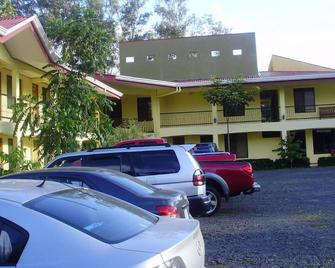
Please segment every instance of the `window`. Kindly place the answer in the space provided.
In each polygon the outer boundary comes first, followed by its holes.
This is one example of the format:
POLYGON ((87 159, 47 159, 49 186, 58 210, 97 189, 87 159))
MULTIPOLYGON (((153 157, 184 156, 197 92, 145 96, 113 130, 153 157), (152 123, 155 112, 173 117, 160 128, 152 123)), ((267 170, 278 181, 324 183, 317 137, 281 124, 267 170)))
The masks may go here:
MULTIPOLYGON (((247 158, 248 156, 248 145, 247 134, 245 133, 237 133, 235 134, 230 134, 230 153, 233 153, 237 155, 237 158, 247 158)), ((225 147, 227 151, 228 149, 228 138, 226 134, 225 136, 225 147)))
POLYGON ((201 135, 200 138, 200 143, 212 143, 213 141, 213 136, 211 135, 201 135))
POLYGON ((136 175, 137 176, 141 176, 161 174, 177 173, 180 169, 179 163, 175 153, 173 150, 160 150, 158 151, 151 151, 135 152, 131 154, 136 175))
POLYGON ((281 132, 277 131, 264 131, 266 132, 262 132, 262 137, 265 138, 270 138, 281 137, 281 132))
POLYGON ((14 140, 12 138, 8 138, 8 153, 11 153, 13 151, 14 147, 14 140))
POLYGON ((149 97, 139 97, 141 98, 137 98, 137 103, 138 117, 138 121, 152 121, 152 117, 151 102, 151 98, 149 97))
POLYGON ((41 175, 40 178, 42 180, 47 179, 45 180, 52 181, 69 184, 74 186, 79 187, 92 188, 88 185, 82 180, 81 179, 67 176, 59 176, 53 175, 45 176, 41 175))
POLYGON ((82 158, 80 157, 69 157, 71 158, 60 159, 56 160, 50 167, 67 167, 78 166, 82 166, 82 158))
POLYGON ((19 92, 21 98, 23 95, 23 84, 22 79, 19 79, 19 92))
POLYGON ((169 53, 168 56, 168 60, 176 60, 177 59, 177 55, 174 53, 169 53))
POLYGON ((230 107, 224 106, 224 111, 223 109, 224 115, 224 117, 239 116, 245 116, 245 106, 243 105, 239 105, 241 106, 234 107, 230 107))
POLYGON ((234 49, 233 51, 233 55, 236 56, 242 55, 242 49, 234 49))
POLYGON ((126 57, 126 63, 134 63, 134 57, 126 57))
POLYGON ((7 108, 9 109, 13 108, 12 107, 15 103, 15 97, 13 97, 13 91, 12 76, 8 75, 7 76, 7 108))
POLYGON ((335 129, 315 129, 317 130, 313 130, 313 137, 314 153, 317 154, 323 154, 330 153, 335 150, 335 129))
POLYGON ((298 89, 294 89, 294 96, 295 112, 298 113, 311 112, 315 112, 315 103, 314 88, 300 88, 298 89))
POLYGON ((83 232, 97 239, 110 244, 119 243, 128 239, 144 231, 158 221, 157 217, 145 211, 120 200, 111 197, 104 194, 86 189, 76 190, 78 189, 72 189, 44 195, 25 204, 25 206, 29 208, 51 217, 83 232))
POLYGON ((43 87, 42 90, 42 97, 43 101, 48 101, 50 98, 50 89, 45 87, 43 87))
POLYGON ((83 159, 83 166, 99 167, 103 167, 112 169, 118 171, 131 175, 133 175, 133 171, 130 163, 128 155, 124 154, 99 154, 101 155, 96 155, 88 156, 83 159))
POLYGON ((220 55, 220 51, 218 50, 214 50, 212 51, 211 52, 211 57, 219 57, 220 55))
POLYGON ((173 137, 172 138, 172 143, 177 145, 180 144, 185 144, 185 136, 175 136, 173 137))
POLYGON ((146 60, 150 62, 155 61, 155 55, 148 55, 147 57, 146 55, 146 60))
POLYGON ((25 231, 25 230, 13 223, 1 217, 0 218, 0 266, 15 266, 19 260, 30 235, 25 231))
POLYGON ((193 51, 189 52, 189 58, 198 58, 199 54, 197 51, 193 51))

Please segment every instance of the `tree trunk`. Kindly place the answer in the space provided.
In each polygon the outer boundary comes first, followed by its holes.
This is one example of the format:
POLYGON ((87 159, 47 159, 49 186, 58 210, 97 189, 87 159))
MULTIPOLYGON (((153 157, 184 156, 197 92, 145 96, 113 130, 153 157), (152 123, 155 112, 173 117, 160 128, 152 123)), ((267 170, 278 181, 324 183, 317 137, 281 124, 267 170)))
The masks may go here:
POLYGON ((228 150, 226 151, 230 152, 230 137, 229 122, 229 115, 227 118, 227 143, 228 147, 227 145, 228 149, 227 147, 228 150))

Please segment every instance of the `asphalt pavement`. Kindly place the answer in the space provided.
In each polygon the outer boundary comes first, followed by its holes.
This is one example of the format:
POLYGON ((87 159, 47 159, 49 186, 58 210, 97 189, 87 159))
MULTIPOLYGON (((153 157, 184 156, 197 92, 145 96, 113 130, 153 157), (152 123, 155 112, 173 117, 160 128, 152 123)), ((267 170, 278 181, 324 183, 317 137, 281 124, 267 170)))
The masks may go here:
POLYGON ((246 196, 242 195, 231 198, 229 202, 224 204, 221 211, 214 217, 200 219, 202 232, 205 240, 206 248, 206 267, 335 267, 335 167, 327 168, 314 168, 261 171, 255 173, 255 177, 262 187, 261 192, 246 196))

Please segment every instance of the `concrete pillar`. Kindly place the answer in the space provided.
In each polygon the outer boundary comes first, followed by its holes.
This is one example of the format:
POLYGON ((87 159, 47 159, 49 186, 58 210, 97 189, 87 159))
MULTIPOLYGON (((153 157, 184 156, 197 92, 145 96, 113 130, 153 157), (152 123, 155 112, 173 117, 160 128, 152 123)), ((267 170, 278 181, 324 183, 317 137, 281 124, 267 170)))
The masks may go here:
POLYGON ((161 126, 160 117, 160 100, 159 98, 155 96, 151 96, 152 114, 153 122, 154 132, 157 137, 160 137, 160 124, 161 126))
MULTIPOLYGON (((217 105, 211 105, 212 111, 212 124, 217 124, 218 118, 218 114, 217 105)), ((213 139, 214 141, 214 136, 213 139)))
POLYGON ((281 88, 277 91, 279 91, 279 117, 281 121, 285 121, 287 117, 286 112, 286 107, 285 96, 285 92, 284 88, 281 88))
POLYGON ((281 137, 283 140, 287 140, 287 130, 282 130, 281 133, 281 137))
POLYGON ((318 156, 317 158, 314 154, 313 136, 313 131, 312 129, 308 129, 306 130, 305 131, 306 149, 306 155, 310 160, 310 165, 312 166, 316 166, 318 161, 318 156))
MULTIPOLYGON (((20 96, 20 82, 19 73, 17 70, 13 69, 11 73, 12 79, 12 90, 14 97, 15 95, 16 101, 17 101, 20 96)), ((20 130, 20 126, 15 134, 16 139, 16 143, 17 147, 23 146, 22 145, 22 133, 20 130)))
POLYGON ((213 141, 219 148, 219 136, 220 135, 216 134, 211 135, 213 136, 213 141))

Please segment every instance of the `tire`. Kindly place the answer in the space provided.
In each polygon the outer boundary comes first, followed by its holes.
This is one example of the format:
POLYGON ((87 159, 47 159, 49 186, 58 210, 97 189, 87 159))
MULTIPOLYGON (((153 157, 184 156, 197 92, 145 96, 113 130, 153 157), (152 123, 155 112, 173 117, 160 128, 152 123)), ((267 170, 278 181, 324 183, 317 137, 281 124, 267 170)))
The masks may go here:
POLYGON ((209 196, 209 197, 211 201, 211 208, 208 213, 204 215, 208 217, 213 215, 217 213, 220 209, 221 208, 222 198, 220 194, 214 187, 210 186, 206 186, 206 195, 209 196))

